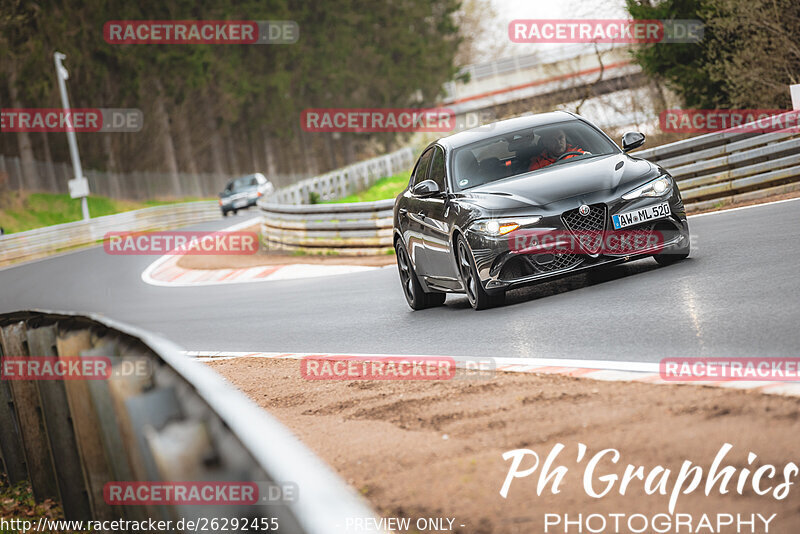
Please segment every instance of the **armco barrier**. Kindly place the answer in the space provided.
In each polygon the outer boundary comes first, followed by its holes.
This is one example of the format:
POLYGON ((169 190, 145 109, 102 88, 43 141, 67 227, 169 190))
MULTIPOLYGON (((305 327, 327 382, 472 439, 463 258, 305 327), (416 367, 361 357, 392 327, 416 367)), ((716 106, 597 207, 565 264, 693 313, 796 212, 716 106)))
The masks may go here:
POLYGON ((261 202, 277 204, 309 204, 313 193, 321 200, 331 200, 341 198, 368 188, 378 179, 394 175, 399 172, 409 170, 414 163, 415 153, 412 148, 407 147, 392 153, 371 159, 330 172, 320 176, 307 179, 286 188, 282 188, 261 202))
POLYGON ((173 531, 188 532, 187 528, 174 528, 176 521, 208 519, 208 527, 191 530, 217 532, 236 530, 230 521, 277 519, 279 532, 327 534, 346 532, 347 518, 376 517, 363 500, 294 436, 287 429, 206 366, 180 353, 177 346, 150 334, 100 317, 48 312, 32 311, 0 315, 0 363, 10 358, 107 358, 113 366, 109 377, 99 380, 0 380, 0 466, 12 483, 28 480, 38 501, 51 498, 61 502, 67 520, 172 520, 173 531), (295 488, 280 499, 259 497, 256 504, 174 504, 118 505, 103 495, 106 483, 147 480, 152 483, 197 482, 255 483, 258 488, 295 488), (124 372, 127 366, 148 372, 124 372))
POLYGON ((635 152, 631 155, 660 164, 678 181, 687 209, 696 210, 712 208, 722 203, 752 200, 776 194, 800 190, 800 131, 791 131, 760 133, 751 132, 745 133, 717 132, 702 135, 685 140, 635 152))
POLYGON ((259 204, 263 215, 261 230, 262 240, 266 248, 324 254, 333 253, 356 255, 363 255, 387 253, 392 250, 392 218, 394 198, 381 201, 337 204, 291 205, 265 203, 259 204))
POLYGON ((87 221, 80 221, 50 226, 28 231, 0 236, 0 266, 16 262, 28 260, 77 247, 91 244, 103 239, 106 233, 114 231, 146 231, 177 228, 220 218, 221 216, 217 202, 211 201, 202 201, 153 207, 100 217, 93 218, 87 221))

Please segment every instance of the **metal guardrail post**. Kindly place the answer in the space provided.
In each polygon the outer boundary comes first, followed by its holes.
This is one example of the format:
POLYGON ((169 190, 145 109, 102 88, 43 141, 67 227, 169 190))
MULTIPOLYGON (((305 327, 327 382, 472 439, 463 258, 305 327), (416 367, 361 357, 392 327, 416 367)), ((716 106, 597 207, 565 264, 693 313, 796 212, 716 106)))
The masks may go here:
MULTIPOLYGON (((75 434, 77 449, 84 471, 92 517, 99 520, 111 520, 122 515, 121 510, 114 510, 105 503, 103 496, 103 486, 106 481, 114 479, 106 456, 100 431, 103 427, 97 417, 88 382, 80 380, 63 381, 75 434)), ((60 358, 78 356, 92 349, 92 337, 89 330, 80 330, 76 331, 63 331, 59 333, 56 342, 57 351, 60 358)))
MULTIPOLYGON (((32 382, 38 389, 44 421, 61 501, 65 512, 68 516, 77 520, 87 520, 92 517, 76 437, 72 426, 70 410, 63 381, 53 380, 32 382)), ((27 341, 30 358, 57 357, 56 346, 56 326, 52 324, 27 329, 27 341)))
MULTIPOLYGON (((35 382, 15 380, 9 382, 22 442, 29 476, 34 495, 39 500, 49 499, 59 500, 58 488, 47 436, 47 431, 43 416, 43 411, 39 398, 39 393, 35 382)), ((4 357, 15 357, 28 356, 26 326, 24 322, 19 321, 0 328, 0 340, 3 346, 4 357)))
MULTIPOLYGON (((0 456, 2 456, 2 465, 10 483, 14 484, 29 479, 18 420, 16 414, 13 398, 8 381, 0 380, 0 429, 0 456)), ((0 362, 4 354, 1 342, 0 344, 0 362)), ((0 331, 0 342, 3 335, 0 331)))

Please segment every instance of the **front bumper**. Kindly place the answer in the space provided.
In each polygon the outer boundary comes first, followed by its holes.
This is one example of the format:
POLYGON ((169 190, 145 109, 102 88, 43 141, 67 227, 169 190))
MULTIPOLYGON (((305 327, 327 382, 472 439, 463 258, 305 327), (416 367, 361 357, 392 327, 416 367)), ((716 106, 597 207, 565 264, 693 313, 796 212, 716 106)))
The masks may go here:
POLYGON ((256 206, 257 204, 258 197, 243 197, 230 200, 224 200, 220 207, 224 212, 242 209, 246 209, 253 206, 256 206))
POLYGON ((519 229, 504 236, 492 237, 470 230, 465 234, 472 250, 479 277, 484 288, 488 291, 509 289, 538 282, 658 254, 679 253, 689 247, 689 232, 685 212, 678 188, 674 187, 669 198, 642 198, 631 201, 617 200, 610 203, 596 203, 592 206, 604 206, 606 219, 603 236, 613 235, 612 215, 638 209, 668 200, 672 215, 625 228, 619 232, 635 231, 654 236, 652 241, 642 241, 639 246, 626 250, 603 249, 593 253, 585 247, 575 244, 578 240, 573 239, 571 246, 565 248, 571 252, 555 252, 551 249, 532 246, 525 238, 532 233, 562 236, 580 236, 580 232, 569 229, 561 215, 578 205, 575 201, 560 203, 542 217, 538 224, 533 227, 519 229))

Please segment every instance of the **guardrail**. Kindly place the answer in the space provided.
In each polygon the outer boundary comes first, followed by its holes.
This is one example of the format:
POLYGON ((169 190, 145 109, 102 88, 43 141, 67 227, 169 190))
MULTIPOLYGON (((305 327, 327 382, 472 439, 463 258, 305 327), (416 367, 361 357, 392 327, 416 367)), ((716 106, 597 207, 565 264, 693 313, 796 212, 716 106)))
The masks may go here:
MULTIPOLYGON (((0 362, 33 361, 77 359, 85 362, 94 356, 110 363, 112 371, 102 380, 0 380, 0 465, 12 483, 29 480, 37 500, 52 498, 61 502, 67 520, 173 520, 209 520, 209 525, 232 525, 231 521, 277 519, 280 532, 326 534, 346 531, 347 518, 376 517, 371 508, 318 458, 278 422, 206 366, 182 354, 175 345, 143 331, 95 316, 33 311, 0 315, 0 362), (140 506, 121 505, 110 499, 106 484, 140 480, 165 485, 181 482, 244 484, 258 489, 256 504, 201 505, 151 503, 140 506), (271 489, 284 488, 279 498, 271 489)), ((241 530, 233 527, 211 527, 206 531, 241 530)), ((180 533, 203 529, 172 528, 180 533)))
POLYGON ((114 231, 146 231, 180 227, 221 218, 218 203, 211 200, 153 207, 90 219, 89 221, 80 221, 50 226, 28 231, 0 236, 0 266, 16 262, 29 260, 62 251, 91 244, 103 239, 106 233, 114 231))
POLYGON ((778 194, 800 190, 800 131, 795 130, 763 133, 750 132, 744 133, 722 132, 709 133, 681 141, 635 152, 631 154, 660 164, 678 181, 686 207, 690 210, 699 210, 717 207, 723 203, 747 201, 778 194))
POLYGON ((374 158, 327 173, 320 176, 307 179, 288 187, 279 189, 273 194, 261 201, 265 203, 280 204, 307 204, 312 203, 312 195, 316 195, 317 199, 325 201, 341 198, 368 188, 377 180, 410 169, 415 159, 414 149, 407 147, 386 155, 374 158))
POLYGON ((335 204, 299 205, 287 205, 267 203, 259 204, 263 215, 261 226, 262 242, 266 248, 321 254, 371 255, 392 252, 392 224, 394 198, 381 201, 335 204))

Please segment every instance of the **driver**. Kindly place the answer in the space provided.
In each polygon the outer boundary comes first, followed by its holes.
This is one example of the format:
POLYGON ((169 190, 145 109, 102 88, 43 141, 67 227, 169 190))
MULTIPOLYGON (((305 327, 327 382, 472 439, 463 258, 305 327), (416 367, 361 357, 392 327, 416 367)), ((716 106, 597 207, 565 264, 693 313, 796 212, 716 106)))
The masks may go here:
POLYGON ((540 155, 532 160, 528 170, 530 171, 539 169, 555 163, 563 154, 572 152, 576 154, 568 154, 562 159, 567 159, 582 154, 588 153, 580 148, 567 143, 565 134, 562 129, 558 129, 542 136, 542 141, 544 148, 540 155))

